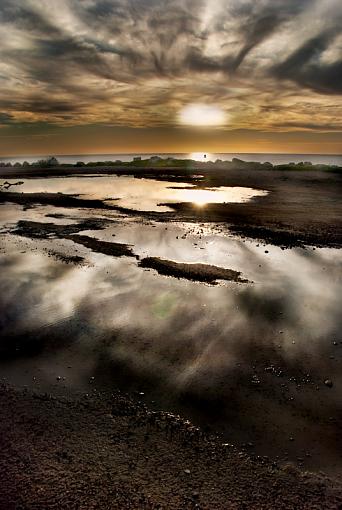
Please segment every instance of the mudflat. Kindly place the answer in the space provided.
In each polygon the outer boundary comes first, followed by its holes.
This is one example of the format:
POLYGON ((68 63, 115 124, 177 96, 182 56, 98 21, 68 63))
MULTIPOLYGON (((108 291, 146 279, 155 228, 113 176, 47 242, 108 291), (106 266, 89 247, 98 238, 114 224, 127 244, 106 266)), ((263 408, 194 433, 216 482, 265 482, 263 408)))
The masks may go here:
MULTIPOLYGON (((251 165, 228 169, 215 166, 209 169, 205 166, 194 164, 187 168, 156 168, 114 167, 58 168, 46 170, 30 168, 0 169, 0 176, 9 178, 9 169, 13 178, 52 176, 61 177, 89 175, 129 175, 139 178, 147 178, 163 180, 175 180, 192 183, 200 189, 224 186, 245 186, 270 191, 266 196, 257 197, 245 203, 235 204, 230 203, 208 204, 203 208, 191 203, 181 203, 167 204, 175 213, 144 212, 140 211, 140 215, 164 221, 182 220, 191 221, 210 221, 225 225, 234 233, 282 246, 298 246, 309 245, 338 247, 342 246, 342 205, 340 200, 342 188, 342 175, 341 171, 274 169, 254 169, 251 165)), ((4 191, 0 195, 1 202, 10 201, 24 205, 31 205, 35 203, 46 204, 63 207, 79 207, 112 209, 129 214, 133 211, 119 205, 109 204, 100 200, 83 199, 62 194, 44 193, 21 193, 17 191, 9 192, 4 191)))

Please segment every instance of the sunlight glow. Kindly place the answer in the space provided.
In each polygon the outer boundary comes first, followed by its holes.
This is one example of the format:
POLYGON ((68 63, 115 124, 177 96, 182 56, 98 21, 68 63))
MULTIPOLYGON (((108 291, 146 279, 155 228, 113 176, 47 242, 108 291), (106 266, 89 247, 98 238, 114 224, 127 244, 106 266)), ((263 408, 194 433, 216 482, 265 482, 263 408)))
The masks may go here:
POLYGON ((190 153, 190 159, 200 162, 204 162, 211 161, 212 159, 212 155, 207 153, 193 152, 194 153, 190 153))
POLYGON ((185 106, 179 113, 179 122, 184 125, 197 126, 221 126, 225 124, 226 120, 226 115, 222 108, 218 106, 214 105, 209 105, 197 103, 193 103, 185 106))

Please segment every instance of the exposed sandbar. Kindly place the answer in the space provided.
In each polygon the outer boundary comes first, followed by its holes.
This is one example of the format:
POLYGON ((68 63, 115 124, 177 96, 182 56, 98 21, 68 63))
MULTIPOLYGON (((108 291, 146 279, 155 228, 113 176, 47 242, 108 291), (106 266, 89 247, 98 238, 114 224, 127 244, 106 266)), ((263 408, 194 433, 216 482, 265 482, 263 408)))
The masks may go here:
POLYGON ((139 263, 139 265, 144 268, 148 268, 156 270, 159 274, 169 276, 214 284, 218 280, 224 280, 244 283, 248 283, 248 280, 242 278, 240 272, 211 265, 196 263, 178 263, 173 261, 152 257, 143 258, 139 263))
POLYGON ((80 244, 92 250, 92 251, 115 257, 136 257, 130 245, 121 243, 102 241, 89 236, 73 234, 64 236, 65 239, 71 240, 78 244, 80 244))

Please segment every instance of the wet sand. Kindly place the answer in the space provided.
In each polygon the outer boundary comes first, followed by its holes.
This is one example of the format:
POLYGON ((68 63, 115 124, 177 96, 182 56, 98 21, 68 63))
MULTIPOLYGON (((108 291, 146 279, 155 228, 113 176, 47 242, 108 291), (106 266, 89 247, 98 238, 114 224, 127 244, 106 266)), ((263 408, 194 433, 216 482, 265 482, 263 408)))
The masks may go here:
POLYGON ((109 220, 95 219, 85 219, 72 224, 43 223, 39 222, 22 220, 17 223, 16 227, 13 231, 14 234, 31 238, 44 239, 54 236, 61 238, 66 238, 70 235, 81 231, 90 230, 99 230, 104 228, 110 224, 109 220))
POLYGON ((78 397, 60 397, 11 389, 3 385, 0 391, 1 403, 0 439, 1 443, 0 470, 0 508, 10 510, 21 508, 43 510, 80 508, 84 509, 109 508, 120 510, 129 509, 200 509, 205 510, 230 509, 338 509, 342 503, 341 487, 325 477, 301 472, 290 464, 280 467, 265 457, 251 458, 235 449, 231 444, 223 443, 219 436, 205 434, 189 422, 169 413, 151 411, 140 401, 119 392, 107 395, 96 392, 78 397))

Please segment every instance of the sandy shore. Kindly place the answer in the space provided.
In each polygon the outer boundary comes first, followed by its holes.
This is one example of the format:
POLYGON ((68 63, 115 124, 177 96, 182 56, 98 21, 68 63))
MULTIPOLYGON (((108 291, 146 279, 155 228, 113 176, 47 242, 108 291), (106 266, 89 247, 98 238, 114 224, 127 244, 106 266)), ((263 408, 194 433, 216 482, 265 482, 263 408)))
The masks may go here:
POLYGON ((290 465, 280 467, 266 458, 251 458, 239 452, 231 444, 223 444, 219 437, 206 435, 197 428, 175 416, 164 412, 151 412, 144 404, 121 393, 102 395, 94 390, 91 394, 75 397, 59 397, 16 390, 3 386, 0 391, 1 405, 0 508, 5 510, 24 509, 138 509, 309 509, 338 509, 342 503, 342 490, 326 478, 300 472, 290 465))

